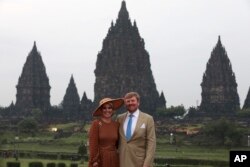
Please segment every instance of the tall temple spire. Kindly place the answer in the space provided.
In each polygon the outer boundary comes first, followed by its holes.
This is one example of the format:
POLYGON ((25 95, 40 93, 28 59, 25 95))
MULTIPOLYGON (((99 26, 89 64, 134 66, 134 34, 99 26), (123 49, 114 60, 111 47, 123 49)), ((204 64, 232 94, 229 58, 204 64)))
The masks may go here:
POLYGON ((37 52, 37 49, 36 42, 35 40, 33 46, 32 51, 37 52))
POLYGON ((128 11, 127 10, 125 1, 122 1, 122 4, 119 12, 118 17, 116 21, 116 31, 121 32, 125 32, 132 28, 132 25, 130 20, 128 11))
POLYGON ((94 99, 94 103, 98 103, 101 98, 108 97, 115 98, 123 96, 126 93, 130 91, 137 91, 141 96, 143 102, 140 107, 146 112, 153 114, 156 109, 158 104, 159 96, 151 69, 150 59, 148 53, 144 47, 144 40, 140 36, 136 23, 135 21, 133 26, 129 18, 129 14, 127 10, 125 1, 122 1, 121 9, 120 10, 115 25, 110 27, 107 36, 103 41, 102 50, 98 53, 97 57, 96 66, 95 72, 96 80, 94 87, 95 94, 94 99))
POLYGON ((70 80, 70 81, 66 90, 66 92, 64 96, 62 105, 63 107, 63 111, 66 116, 68 120, 76 120, 78 118, 80 109, 80 99, 76 86, 73 75, 72 73, 70 80))
POLYGON ((87 98, 86 92, 84 92, 81 100, 81 120, 90 121, 92 118, 92 111, 94 110, 93 103, 90 99, 87 98))
POLYGON ((159 98, 158 103, 158 107, 161 108, 166 108, 166 101, 163 91, 162 91, 159 98))
POLYGON ((36 47, 36 42, 34 42, 33 48, 29 54, 23 67, 22 73, 20 77, 19 78, 18 83, 16 87, 17 89, 16 100, 16 104, 15 104, 18 110, 22 112, 23 115, 29 115, 32 109, 35 108, 39 108, 43 111, 44 111, 50 108, 50 88, 48 76, 47 76, 45 67, 43 63, 42 58, 36 47))
POLYGON ((234 72, 232 71, 232 67, 229 59, 227 55, 226 51, 221 42, 220 35, 218 41, 216 45, 211 54, 211 56, 207 64, 206 70, 203 76, 203 79, 201 84, 202 90, 202 100, 200 108, 203 111, 210 113, 231 113, 237 111, 239 108, 239 98, 237 90, 237 85, 234 72))
POLYGON ((126 20, 124 19, 128 20, 129 18, 129 14, 127 10, 125 1, 122 1, 122 4, 118 15, 118 19, 123 19, 126 20))
POLYGON ((84 92, 82 98, 82 100, 84 100, 88 99, 85 91, 84 92))
POLYGON ((70 83, 71 84, 75 84, 73 76, 73 74, 71 74, 70 83))
POLYGON ((250 109, 250 86, 248 92, 248 93, 245 100, 243 107, 243 109, 250 109))
POLYGON ((218 39, 217 46, 222 46, 220 35, 219 34, 218 39))
MULTIPOLYGON (((223 51, 225 50, 223 46, 221 41, 221 37, 219 35, 218 38, 215 48, 214 46, 213 52, 220 51, 224 50, 223 51)), ((225 54, 219 54, 221 56, 225 54)))
POLYGON ((67 105, 68 103, 73 104, 73 103, 78 104, 80 104, 80 100, 76 86, 73 75, 71 75, 70 81, 67 88, 63 101, 63 105, 67 105), (75 102, 69 102, 73 100, 75 102))

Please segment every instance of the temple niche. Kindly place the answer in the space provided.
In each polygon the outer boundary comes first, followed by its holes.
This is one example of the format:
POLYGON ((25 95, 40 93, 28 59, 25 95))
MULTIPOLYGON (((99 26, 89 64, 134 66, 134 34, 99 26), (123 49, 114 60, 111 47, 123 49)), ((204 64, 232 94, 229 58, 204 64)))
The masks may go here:
POLYGON ((216 114, 229 113, 227 114, 233 113, 240 108, 239 98, 237 90, 237 85, 234 72, 232 71, 232 67, 229 59, 227 55, 226 51, 221 42, 220 35, 218 41, 215 47, 212 52, 207 64, 205 74, 204 72, 202 83, 201 82, 202 91, 201 95, 202 99, 200 107, 200 110, 207 113, 216 114))
POLYGON ((127 10, 125 1, 122 1, 122 4, 118 16, 115 23, 112 21, 106 37, 103 41, 102 50, 97 54, 96 68, 94 72, 96 77, 94 87, 94 103, 97 104, 99 100, 105 97, 113 97, 111 98, 123 97, 126 93, 131 91, 135 91, 139 93, 141 97, 141 101, 140 108, 144 111, 148 113, 154 114, 156 108, 161 107, 165 107, 165 104, 161 103, 165 100, 158 102, 160 99, 151 69, 150 59, 149 54, 145 49, 144 41, 141 37, 139 33, 137 25, 135 21, 132 24, 127 10), (158 104, 164 105, 159 107, 158 104))
POLYGON ((32 49, 27 58, 22 70, 21 76, 19 77, 17 87, 16 85, 17 90, 15 107, 17 112, 19 116, 24 116, 31 115, 32 108, 33 109, 39 109, 43 112, 49 109, 51 105, 50 104, 50 90, 49 79, 46 73, 46 70, 42 60, 41 54, 38 51, 36 46, 36 42, 35 41, 32 49))

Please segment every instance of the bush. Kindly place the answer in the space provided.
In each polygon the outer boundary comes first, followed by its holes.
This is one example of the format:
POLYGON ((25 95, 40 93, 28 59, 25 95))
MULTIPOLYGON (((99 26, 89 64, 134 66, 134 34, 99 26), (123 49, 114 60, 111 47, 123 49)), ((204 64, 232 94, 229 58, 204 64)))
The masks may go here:
POLYGON ((156 116, 160 119, 160 118, 164 118, 168 117, 169 118, 173 118, 177 116, 183 116, 183 115, 186 111, 183 105, 181 105, 174 107, 175 106, 171 106, 170 108, 157 108, 156 112, 156 116))
POLYGON ((5 137, 3 140, 2 138, 1 144, 7 144, 8 142, 8 141, 5 137))
POLYGON ((88 161, 89 160, 89 156, 88 155, 84 155, 83 158, 84 161, 88 161))
POLYGON ((66 167, 65 163, 58 163, 58 166, 56 167, 66 167))
POLYGON ((49 159, 57 159, 57 154, 53 153, 38 153, 37 156, 38 158, 49 159))
POLYGON ((56 164, 54 163, 49 163, 48 162, 47 167, 56 167, 56 164))
POLYGON ((77 161, 81 159, 81 156, 77 154, 61 154, 61 159, 64 160, 68 160, 77 161))
POLYGON ((243 118, 249 118, 250 116, 250 109, 242 109, 241 111, 237 112, 237 116, 243 118))
POLYGON ((207 166, 213 166, 228 167, 229 165, 229 163, 227 161, 215 160, 196 159, 191 159, 175 158, 155 158, 155 164, 159 165, 164 164, 169 164, 171 167, 174 163, 175 166, 176 164, 180 165, 183 164, 188 165, 192 166, 190 165, 207 166))
POLYGON ((29 167, 43 167, 43 163, 41 162, 30 162, 29 165, 29 167))
POLYGON ((65 138, 69 137, 74 133, 70 132, 64 132, 63 129, 58 129, 55 135, 54 134, 54 139, 65 138))
POLYGON ((242 145, 242 144, 241 140, 243 136, 242 137, 243 132, 242 131, 239 127, 239 125, 229 120, 223 118, 218 120, 217 120, 210 123, 205 126, 202 130, 206 136, 208 140, 203 142, 206 142, 204 143, 210 142, 212 141, 214 145, 234 146, 238 146, 242 145))
POLYGON ((7 162, 7 167, 20 167, 20 162, 7 162))
POLYGON ((18 127, 21 132, 27 133, 32 135, 33 136, 34 136, 38 129, 38 124, 36 120, 32 118, 26 118, 24 119, 18 123, 18 127))
POLYGON ((78 164, 71 164, 70 167, 78 167, 78 164))
POLYGON ((19 157, 24 158, 31 158, 31 156, 32 158, 31 153, 27 152, 19 152, 19 157))
POLYGON ((87 148, 82 142, 78 148, 78 155, 79 153, 82 157, 87 154, 87 148))

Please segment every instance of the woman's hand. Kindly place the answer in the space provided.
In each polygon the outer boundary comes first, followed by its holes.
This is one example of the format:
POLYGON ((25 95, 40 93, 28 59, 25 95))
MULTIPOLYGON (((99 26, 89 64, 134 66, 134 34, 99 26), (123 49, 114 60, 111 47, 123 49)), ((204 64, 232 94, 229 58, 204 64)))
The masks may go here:
POLYGON ((98 162, 94 162, 93 165, 93 167, 98 167, 98 162))

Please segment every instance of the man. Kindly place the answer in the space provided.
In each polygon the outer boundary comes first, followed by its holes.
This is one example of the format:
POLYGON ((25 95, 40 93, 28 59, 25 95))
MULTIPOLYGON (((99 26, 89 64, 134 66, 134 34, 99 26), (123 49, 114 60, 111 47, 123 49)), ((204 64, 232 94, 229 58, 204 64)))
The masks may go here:
POLYGON ((119 138, 120 136, 119 145, 120 167, 152 167, 153 165, 156 144, 155 127, 153 117, 145 113, 144 113, 139 110, 140 98, 139 94, 135 92, 130 92, 125 95, 124 100, 127 111, 126 113, 120 115, 117 119, 120 124, 119 131, 119 138))

